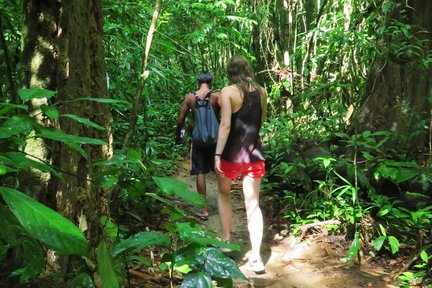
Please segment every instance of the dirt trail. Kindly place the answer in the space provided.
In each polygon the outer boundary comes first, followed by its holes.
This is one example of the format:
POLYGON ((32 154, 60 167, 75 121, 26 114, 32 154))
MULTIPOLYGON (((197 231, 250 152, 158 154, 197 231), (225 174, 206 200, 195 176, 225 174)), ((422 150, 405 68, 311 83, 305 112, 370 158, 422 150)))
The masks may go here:
MULTIPOLYGON (((304 240, 292 236, 280 237, 277 230, 272 229, 272 219, 264 219, 264 236, 262 248, 262 255, 266 270, 266 274, 258 275, 245 269, 248 254, 250 248, 247 229, 247 224, 241 188, 241 183, 234 183, 232 197, 233 208, 232 241, 240 245, 241 251, 232 255, 241 270, 251 282, 235 280, 235 287, 309 288, 355 288, 359 287, 386 288, 397 287, 387 283, 390 278, 385 270, 377 265, 365 264, 360 267, 354 263, 344 263, 339 259, 345 256, 348 244, 340 237, 331 238, 320 235, 307 236, 304 240)), ((219 232, 220 228, 217 206, 217 183, 215 175, 211 173, 207 175, 207 202, 209 210, 209 219, 205 223, 209 229, 219 232)), ((195 186, 195 178, 189 175, 190 164, 187 159, 180 163, 176 179, 188 184, 192 191, 196 191, 195 186)), ((266 206, 272 203, 261 203, 261 208, 266 216, 266 206)))

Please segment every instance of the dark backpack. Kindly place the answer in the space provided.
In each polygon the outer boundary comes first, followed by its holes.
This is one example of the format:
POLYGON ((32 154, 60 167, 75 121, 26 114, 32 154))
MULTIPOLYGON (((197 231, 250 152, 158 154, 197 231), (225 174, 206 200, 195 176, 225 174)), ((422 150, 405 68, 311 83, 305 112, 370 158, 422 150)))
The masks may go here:
POLYGON ((217 118, 210 101, 210 96, 212 92, 210 90, 204 98, 205 99, 200 99, 194 91, 195 101, 195 111, 194 115, 195 117, 195 121, 194 128, 192 134, 192 138, 195 143, 200 146, 210 146, 216 144, 217 140, 219 125, 217 118))

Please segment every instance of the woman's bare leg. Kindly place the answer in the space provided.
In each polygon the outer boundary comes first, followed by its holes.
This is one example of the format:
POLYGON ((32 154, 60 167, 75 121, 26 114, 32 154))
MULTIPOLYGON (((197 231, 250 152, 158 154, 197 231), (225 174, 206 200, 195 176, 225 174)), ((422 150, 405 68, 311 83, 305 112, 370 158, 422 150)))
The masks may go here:
POLYGON ((243 189, 246 211, 247 216, 248 228, 251 244, 251 255, 250 259, 258 259, 260 256, 260 252, 263 235, 263 218, 261 210, 259 206, 259 194, 260 190, 261 178, 252 178, 248 176, 244 176, 243 181, 243 189))
POLYGON ((232 180, 223 176, 219 173, 217 173, 219 190, 218 197, 218 207, 220 220, 222 231, 222 241, 230 240, 230 234, 232 218, 232 208, 230 192, 231 192, 231 182, 232 180))

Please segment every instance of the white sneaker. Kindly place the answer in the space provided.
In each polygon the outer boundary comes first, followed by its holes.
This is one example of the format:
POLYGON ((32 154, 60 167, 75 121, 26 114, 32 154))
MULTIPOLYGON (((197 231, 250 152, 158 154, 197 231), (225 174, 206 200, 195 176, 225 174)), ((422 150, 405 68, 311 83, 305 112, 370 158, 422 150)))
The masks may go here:
POLYGON ((261 258, 256 258, 258 259, 252 260, 251 259, 247 262, 246 267, 246 269, 249 271, 253 271, 257 274, 263 274, 265 273, 265 269, 264 264, 261 258))

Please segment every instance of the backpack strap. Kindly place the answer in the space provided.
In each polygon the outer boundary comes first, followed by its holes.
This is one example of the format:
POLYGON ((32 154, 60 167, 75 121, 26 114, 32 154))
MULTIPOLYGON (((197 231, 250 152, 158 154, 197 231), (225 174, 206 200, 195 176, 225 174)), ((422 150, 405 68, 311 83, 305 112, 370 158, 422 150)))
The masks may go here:
POLYGON ((195 90, 194 92, 192 92, 193 95, 195 99, 196 100, 200 99, 199 98, 195 90))
MULTIPOLYGON (((209 90, 205 96, 202 100, 204 100, 208 98, 208 100, 213 92, 212 90, 209 90)), ((200 99, 197 94, 195 90, 194 92, 191 93, 194 95, 194 96, 196 100, 199 99, 200 99)))
POLYGON ((208 98, 209 99, 212 93, 212 90, 208 90, 210 91, 206 94, 205 98, 208 98))

